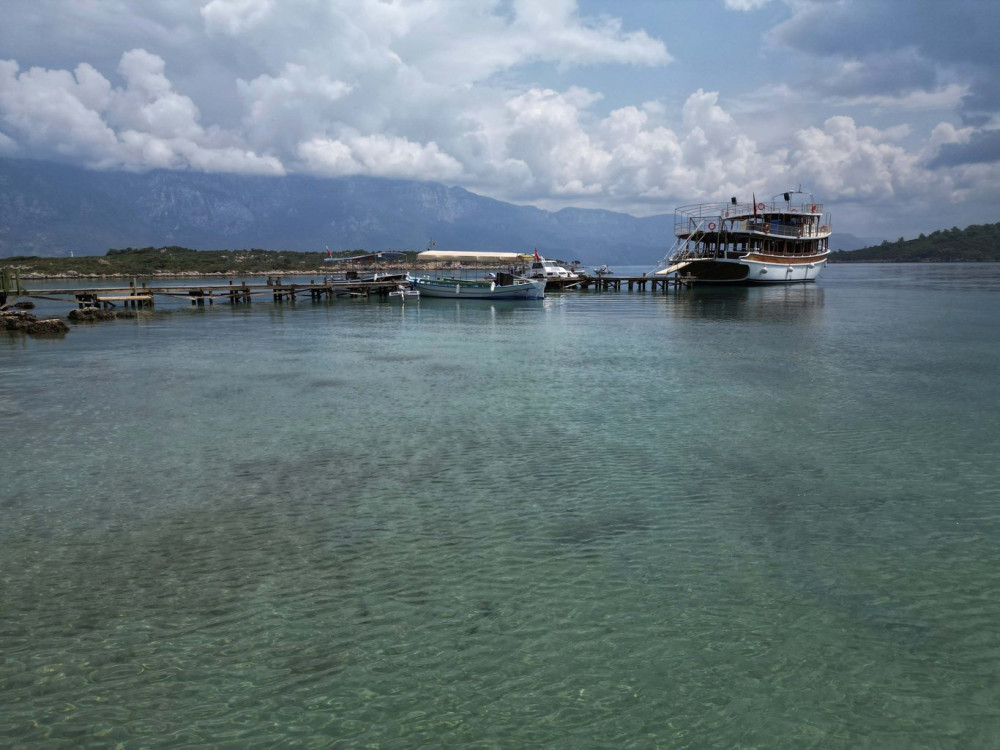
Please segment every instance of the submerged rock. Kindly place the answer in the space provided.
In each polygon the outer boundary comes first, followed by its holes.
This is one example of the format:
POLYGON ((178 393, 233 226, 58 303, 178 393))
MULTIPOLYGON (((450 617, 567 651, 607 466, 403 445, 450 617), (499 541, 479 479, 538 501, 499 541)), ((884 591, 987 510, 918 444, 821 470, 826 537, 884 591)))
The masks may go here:
POLYGON ((29 323, 25 331, 31 335, 40 335, 63 334, 69 330, 69 326, 62 319, 54 318, 55 319, 37 320, 29 323))
POLYGON ((95 322, 99 321, 112 320, 116 318, 116 313, 111 310, 105 310, 95 307, 85 307, 72 310, 67 317, 72 321, 77 322, 95 322))
POLYGON ((11 310, 0 311, 0 328, 10 331, 26 331, 29 324, 37 321, 37 317, 33 314, 21 311, 11 310))

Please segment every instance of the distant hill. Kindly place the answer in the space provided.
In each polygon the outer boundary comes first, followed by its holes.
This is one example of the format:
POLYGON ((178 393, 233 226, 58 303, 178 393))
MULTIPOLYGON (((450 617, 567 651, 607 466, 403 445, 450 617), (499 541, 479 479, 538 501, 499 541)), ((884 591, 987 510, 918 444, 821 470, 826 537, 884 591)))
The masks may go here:
POLYGON ((23 160, 0 159, 0 257, 31 256, 103 255, 111 248, 179 246, 208 250, 259 248, 280 251, 365 250, 422 250, 432 238, 439 249, 530 252, 536 246, 543 255, 590 264, 653 265, 665 255, 673 239, 673 214, 641 218, 611 211, 572 209, 550 212, 486 198, 461 189, 433 183, 360 177, 325 179, 302 176, 271 177, 165 171, 143 173, 97 172, 63 165, 23 160))
POLYGON ((831 251, 840 251, 838 250, 851 251, 856 250, 871 246, 881 241, 881 238, 860 238, 850 234, 833 232, 831 235, 829 244, 831 251))
POLYGON ((847 252, 833 252, 830 256, 831 262, 1000 262, 1000 223, 983 225, 972 225, 963 230, 955 227, 949 230, 940 230, 908 241, 901 238, 894 242, 884 241, 880 245, 847 252))

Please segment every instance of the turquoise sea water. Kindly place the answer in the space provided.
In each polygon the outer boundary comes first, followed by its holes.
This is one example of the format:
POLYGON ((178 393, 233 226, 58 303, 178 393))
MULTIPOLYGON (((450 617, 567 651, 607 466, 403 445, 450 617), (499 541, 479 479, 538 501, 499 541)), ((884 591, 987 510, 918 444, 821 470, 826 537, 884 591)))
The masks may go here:
POLYGON ((0 336, 0 744, 11 747, 890 748, 967 748, 1000 746, 1000 265, 831 265, 817 284, 787 288, 701 289, 664 293, 566 293, 527 303, 333 301, 194 308, 161 306, 153 317, 78 327, 61 339, 0 336))

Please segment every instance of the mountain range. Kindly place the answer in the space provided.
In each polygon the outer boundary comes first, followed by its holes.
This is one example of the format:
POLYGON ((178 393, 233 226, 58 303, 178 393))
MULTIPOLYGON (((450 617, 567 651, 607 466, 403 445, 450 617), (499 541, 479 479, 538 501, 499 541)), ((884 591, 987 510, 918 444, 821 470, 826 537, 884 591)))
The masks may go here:
MULTIPOLYGON (((274 250, 322 251, 327 245, 333 251, 421 250, 433 242, 438 249, 531 252, 535 247, 545 256, 591 264, 652 265, 663 257, 672 242, 673 213, 640 218, 612 211, 568 208, 553 212, 507 203, 436 183, 364 177, 321 178, 299 175, 273 177, 158 170, 142 173, 90 170, 56 163, 0 158, 0 258, 27 255, 48 256, 101 255, 111 248, 177 246, 208 250, 252 248, 274 250)), ((830 248, 852 250, 882 241, 834 234, 830 248)))

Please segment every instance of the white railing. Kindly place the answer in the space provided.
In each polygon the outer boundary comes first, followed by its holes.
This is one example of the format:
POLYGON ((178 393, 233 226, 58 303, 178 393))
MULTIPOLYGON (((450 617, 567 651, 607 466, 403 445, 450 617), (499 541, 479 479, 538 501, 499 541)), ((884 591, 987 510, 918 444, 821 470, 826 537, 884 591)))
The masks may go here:
POLYGON ((709 203, 684 206, 676 209, 676 214, 687 222, 692 222, 694 226, 699 223, 713 221, 717 222, 734 217, 751 217, 755 214, 795 213, 819 215, 825 213, 823 204, 808 202, 796 203, 779 200, 765 201, 759 200, 756 206, 752 203, 709 203))
POLYGON ((736 232, 754 232, 784 237, 813 237, 824 236, 830 232, 830 226, 811 223, 801 224, 789 224, 773 220, 767 221, 762 218, 755 219, 751 218, 735 220, 719 216, 691 217, 684 221, 675 223, 675 236, 682 237, 702 232, 710 233, 721 230, 736 232))

